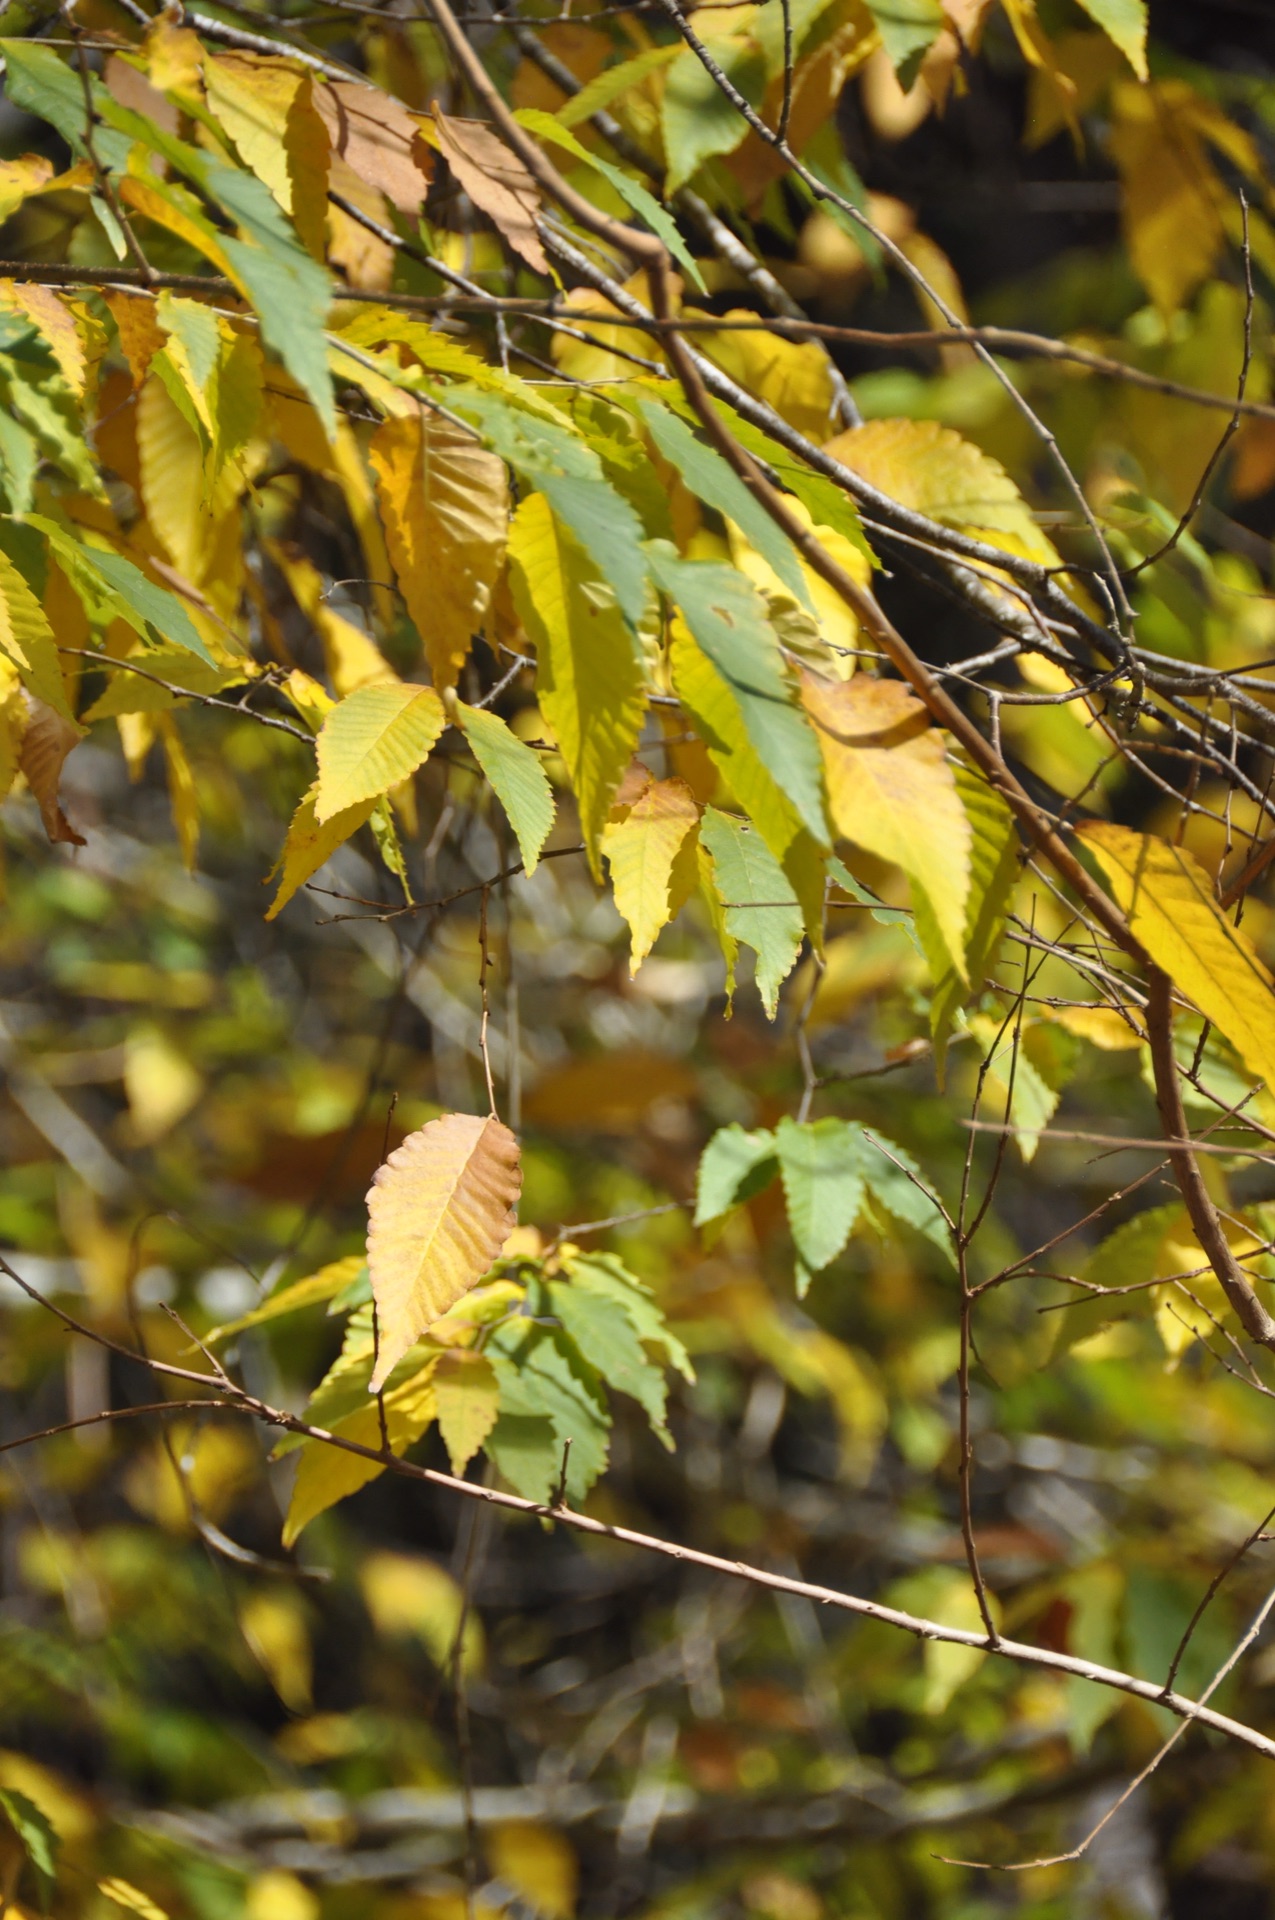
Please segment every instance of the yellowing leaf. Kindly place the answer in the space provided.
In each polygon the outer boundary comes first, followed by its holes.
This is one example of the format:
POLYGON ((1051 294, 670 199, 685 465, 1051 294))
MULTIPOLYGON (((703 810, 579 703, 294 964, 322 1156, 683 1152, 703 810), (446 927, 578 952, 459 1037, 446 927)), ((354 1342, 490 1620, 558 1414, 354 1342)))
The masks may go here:
POLYGON ((290 213, 307 250, 321 259, 325 226, 329 140, 324 122, 313 102, 311 75, 283 59, 233 52, 205 56, 204 72, 209 106, 248 167, 264 182, 285 212, 290 213))
POLYGON ((48 344, 68 385, 79 395, 84 394, 86 361, 85 349, 75 317, 63 299, 50 289, 33 283, 0 280, 0 306, 10 311, 22 314, 36 327, 48 344))
MULTIPOLYGON (((284 1547, 290 1547, 313 1519, 378 1476, 384 1469, 382 1460, 342 1450, 320 1440, 307 1440, 302 1448, 282 1536, 284 1547)), ((384 1395, 385 1424, 392 1453, 399 1457, 426 1432, 435 1417, 435 1400, 432 1376, 434 1360, 430 1359, 419 1371, 384 1395)), ((329 1430, 342 1438, 379 1454, 382 1444, 379 1408, 370 1402, 352 1414, 335 1421, 329 1430)))
MULTIPOLYGON (((830 360, 823 346, 814 342, 799 343, 769 335, 763 330, 740 330, 702 336, 704 349, 745 392, 767 403, 798 431, 820 444, 833 424, 833 391, 830 360)), ((731 310, 721 317, 733 321, 756 320, 747 310, 731 310)))
POLYGON ((504 554, 507 528, 508 495, 505 466, 468 432, 419 409, 408 416, 384 420, 370 442, 369 457, 377 477, 387 545, 409 613, 420 634, 436 688, 453 687, 487 609, 504 554))
POLYGON ((482 1354, 455 1348, 444 1354, 438 1363, 435 1379, 438 1424, 455 1474, 463 1475, 470 1460, 483 1444, 495 1423, 499 1410, 499 1385, 490 1361, 482 1354))
POLYGON ((1251 1075, 1268 1084, 1275 1084, 1275 982, 1244 931, 1227 919, 1215 902, 1207 876, 1189 851, 1112 823, 1088 821, 1079 830, 1134 932, 1154 961, 1233 1046, 1251 1075))
POLYGON ((278 890, 264 917, 273 920, 298 890, 368 818, 376 801, 369 797, 335 813, 321 824, 315 818, 316 782, 301 801, 291 821, 279 864, 282 870, 278 890))
POLYGON ((379 1316, 380 1348, 372 1385, 376 1389, 431 1322, 442 1317, 490 1268, 514 1223, 513 1211, 522 1184, 518 1141, 498 1119, 452 1113, 433 1121, 409 1136, 378 1171, 369 1194, 368 1265, 379 1316))
POLYGON ((632 756, 645 706, 643 667, 613 594, 577 541, 557 519, 543 494, 531 493, 520 503, 510 530, 511 585, 518 613, 536 648, 538 667, 537 698, 554 735, 575 792, 583 835, 596 876, 601 834, 615 793, 632 756))
POLYGON ((378 797, 408 777, 426 759, 447 723, 441 699, 432 688, 397 683, 362 687, 342 700, 326 718, 317 742, 319 776, 314 801, 315 820, 321 825, 366 799, 378 797))
POLYGON ((149 1146, 164 1137, 193 1107, 203 1091, 204 1080, 187 1056, 157 1027, 146 1025, 132 1030, 126 1043, 123 1076, 134 1143, 149 1146))
POLYGON ((854 844, 898 866, 924 891, 957 974, 966 979, 965 913, 970 884, 971 830, 940 735, 931 728, 921 702, 902 683, 857 676, 851 682, 833 683, 802 674, 803 698, 822 745, 832 816, 838 832, 854 844))
POLYGON ((244 1920, 319 1920, 320 1902, 315 1892, 294 1874, 282 1869, 272 1868, 255 1876, 246 1890, 243 1908, 244 1920))
POLYGON ((463 1630, 462 1671, 470 1676, 480 1668, 482 1659, 482 1632, 478 1617, 466 1606, 461 1587, 443 1567, 423 1556, 378 1551, 365 1559, 359 1578, 364 1599, 378 1634, 418 1638, 439 1668, 448 1670, 455 1655, 457 1633, 463 1630))
POLYGON ((167 1912, 142 1891, 126 1880, 115 1876, 97 1882, 98 1891, 116 1906, 142 1916, 142 1920, 168 1920, 167 1912))
POLYGON ((930 420, 891 419, 874 421, 846 431, 827 444, 826 452, 896 501, 956 529, 970 532, 1008 550, 1048 565, 1057 564, 1058 554, 1037 524, 1013 481, 997 461, 950 429, 930 420))
POLYGON ((49 842, 81 846, 87 843, 69 822, 61 806, 59 790, 62 767, 69 753, 83 736, 83 730, 41 699, 24 689, 27 716, 19 749, 19 766, 37 802, 49 842))
POLYGON ((282 1591, 277 1587, 262 1587, 249 1594, 239 1609, 239 1625, 243 1636, 284 1705, 295 1714, 309 1711, 311 1704, 312 1663, 310 1641, 305 1616, 295 1593, 282 1591))
POLYGON ((1080 5, 1103 30, 1126 57, 1140 80, 1145 82, 1148 76, 1146 45, 1148 23, 1147 0, 1080 0, 1080 5))
POLYGON ((698 822, 699 811, 690 788, 678 778, 651 782, 622 820, 607 824, 601 843, 610 868, 616 906, 630 927, 632 938, 630 973, 635 974, 673 910, 669 889, 676 862, 686 840, 698 822))
POLYGON ((570 1920, 575 1913, 579 1879, 578 1861, 569 1842, 558 1832, 531 1822, 512 1821, 495 1824, 486 1836, 486 1849, 493 1872, 512 1889, 519 1899, 545 1920, 570 1920))
POLYGON ((6 554, 0 552, 0 652, 13 663, 27 692, 56 712, 67 724, 71 721, 54 635, 46 614, 20 572, 6 554))
POLYGON ((196 864, 200 822, 198 791, 193 772, 174 719, 170 713, 161 713, 156 723, 163 746, 172 816, 184 864, 188 872, 193 872, 196 864))
POLYGON ((418 218, 425 199, 433 166, 431 153, 422 135, 420 122, 386 91, 353 81, 329 80, 315 89, 314 105, 326 125, 333 151, 368 185, 384 193, 400 211, 418 218))
MULTIPOLYGON (((861 646, 861 630, 856 616, 837 593, 803 561, 801 566, 815 614, 819 636, 827 653, 821 670, 847 679, 855 670, 854 650, 861 646)), ((731 557, 737 567, 765 594, 773 596, 786 591, 769 564, 732 523, 729 527, 731 557)), ((816 529, 821 546, 863 587, 871 586, 872 566, 861 548, 833 529, 821 526, 816 529)), ((789 511, 808 529, 816 527, 811 515, 800 501, 790 498, 785 503, 789 511)))
POLYGON ((281 568, 299 606, 319 634, 329 677, 339 699, 362 687, 399 679, 372 638, 361 628, 335 611, 327 602, 323 578, 316 567, 297 550, 272 541, 267 549, 281 568))
POLYGON ((551 271, 538 234, 539 190, 524 163, 485 122, 445 115, 436 109, 434 116, 439 148, 461 188, 496 227, 508 243, 536 272, 549 276, 551 271))
POLYGON ((144 382, 137 399, 137 441, 144 505, 151 526, 169 557, 185 577, 194 582, 201 580, 203 559, 209 542, 210 518, 205 492, 204 448, 197 430, 179 409, 162 379, 153 370, 144 382))
POLYGON ((533 874, 554 820, 554 796, 539 755, 519 738, 497 714, 457 702, 456 718, 482 771, 505 810, 517 838, 526 873, 533 874))

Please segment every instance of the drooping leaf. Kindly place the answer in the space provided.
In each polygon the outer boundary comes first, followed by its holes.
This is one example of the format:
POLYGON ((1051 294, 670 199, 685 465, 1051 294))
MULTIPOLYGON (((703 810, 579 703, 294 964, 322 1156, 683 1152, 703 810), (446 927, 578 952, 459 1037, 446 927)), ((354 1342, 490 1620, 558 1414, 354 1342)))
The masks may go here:
POLYGON ((495 1118, 450 1113, 409 1135, 378 1171, 369 1194, 368 1265, 380 1319, 380 1352, 371 1387, 382 1385, 398 1361, 431 1322, 441 1317, 491 1266, 513 1225, 513 1210, 522 1184, 517 1139, 495 1118))
POLYGON ((561 1256, 564 1269, 576 1287, 600 1293, 621 1305, 628 1316, 639 1339, 662 1353, 666 1361, 689 1382, 694 1382, 695 1373, 685 1346, 672 1331, 661 1309, 641 1281, 627 1269, 616 1254, 584 1251, 573 1247, 563 1247, 561 1256))
POLYGON ((347 1256, 326 1265, 313 1274, 279 1288, 258 1306, 232 1320, 214 1327, 202 1337, 206 1345, 215 1345, 253 1327, 265 1324, 314 1304, 331 1301, 366 1271, 366 1257, 362 1253, 347 1256))
POLYGON ((602 835, 602 848, 610 869, 616 907, 631 928, 630 974, 635 974, 674 910, 671 888, 675 867, 686 841, 698 823, 699 810, 691 790, 679 779, 652 781, 622 818, 608 823, 602 835))
POLYGON ((28 693, 70 723, 71 715, 66 696, 54 635, 41 604, 6 552, 0 551, 0 648, 15 667, 28 693))
POLYGON ((417 118, 383 89, 329 76, 314 91, 314 105, 325 124, 334 154, 344 161, 361 181, 383 193, 400 212, 416 218, 424 204, 433 170, 432 156, 417 118))
POLYGON ((523 742, 496 713, 457 702, 456 719, 486 779, 498 797, 513 828, 527 875, 534 873, 555 817, 553 791, 538 754, 523 742))
POLYGON ((809 590, 795 548, 720 455, 698 439, 676 414, 653 399, 642 399, 638 404, 640 414, 663 457, 676 467, 693 494, 737 525, 797 601, 811 607, 809 590))
POLYGON ((596 1291, 576 1287, 571 1281, 550 1281, 548 1287, 551 1308, 582 1356, 596 1369, 608 1387, 626 1393, 640 1404, 665 1444, 671 1446, 665 1426, 667 1387, 662 1370, 646 1356, 627 1312, 619 1302, 596 1291))
POLYGON ((396 683, 361 687, 338 704, 326 718, 317 741, 319 775, 313 803, 315 821, 322 826, 368 799, 375 799, 403 781, 423 763, 446 726, 446 714, 438 694, 431 687, 396 683))
POLYGON ((318 786, 316 781, 302 799, 291 821, 277 868, 280 875, 278 889, 264 916, 266 920, 273 920, 298 891, 318 870, 368 819, 376 802, 369 796, 334 813, 322 824, 316 819, 315 810, 318 786))
POLYGON ((36 800, 49 842, 82 846, 87 843, 67 819, 60 800, 60 781, 65 759, 83 736, 83 729, 66 718, 64 714, 24 688, 24 696, 27 712, 18 753, 18 763, 36 800))
MULTIPOLYGON (((282 1537, 285 1547, 291 1547, 310 1521, 384 1472, 383 1461, 332 1446, 324 1441, 307 1440, 302 1447, 282 1537)), ((393 1455, 400 1456, 423 1435, 435 1419, 436 1403, 432 1373, 437 1356, 405 1383, 384 1395, 385 1428, 393 1455)), ((382 1446, 380 1411, 376 1404, 368 1404, 332 1424, 328 1430, 343 1439, 378 1453, 382 1446)))
POLYGON ((880 33, 882 43, 894 69, 900 86, 906 91, 913 85, 922 59, 945 25, 945 14, 938 0, 864 0, 880 33))
POLYGON ((205 57, 203 71, 209 106, 243 159, 290 216, 309 252, 322 258, 328 176, 328 132, 314 99, 312 75, 283 58, 228 51, 205 57))
POLYGON ((702 1226, 718 1220, 736 1206, 764 1189, 778 1172, 775 1136, 768 1128, 749 1132, 735 1122, 716 1131, 705 1148, 698 1167, 694 1225, 702 1226))
POLYGON ((650 75, 680 56, 684 48, 675 41, 668 45, 649 48, 598 73, 559 108, 556 117, 563 126, 573 127, 581 124, 597 112, 606 108, 620 94, 641 85, 650 75))
POLYGON ((938 1071, 942 1075, 945 1052, 959 1006, 982 987, 1004 931, 1007 906, 1021 868, 1019 835, 1009 807, 987 783, 958 760, 951 767, 971 829, 970 888, 966 906, 964 941, 965 981, 950 965, 944 967, 946 948, 923 889, 915 894, 916 920, 935 980, 930 1012, 931 1029, 938 1071))
POLYGON ((1109 822, 1087 822, 1079 829, 1134 933, 1160 968, 1233 1045, 1248 1071, 1261 1082, 1275 1083, 1275 981, 1244 930, 1230 921, 1216 904, 1206 873, 1187 849, 1109 822))
POLYGON ((436 689, 453 687, 484 618, 506 546, 508 494, 504 464, 482 447, 470 433, 422 410, 408 416, 384 420, 367 449, 376 475, 388 549, 410 616, 419 631, 436 689))
POLYGON ((729 689, 752 746, 814 840, 826 842, 827 833, 818 741, 798 705, 762 601, 754 588, 733 569, 710 562, 683 561, 660 542, 650 543, 652 570, 662 590, 678 605, 698 647, 706 654, 729 689))
POLYGON ((511 527, 509 545, 513 599, 538 656, 538 700, 555 736, 575 792, 586 848, 597 873, 601 835, 614 795, 631 757, 639 733, 645 702, 643 667, 630 632, 615 605, 606 578, 598 574, 585 551, 558 520, 546 495, 532 494, 520 504, 511 527))
POLYGON ((489 1361, 480 1353, 458 1349, 443 1353, 438 1362, 434 1377, 438 1424, 455 1475, 463 1475, 470 1460, 483 1445, 498 1417, 500 1397, 499 1383, 489 1361))
MULTIPOLYGON (((671 195, 690 180, 706 159, 735 151, 748 133, 747 123, 689 46, 673 62, 666 77, 662 105, 662 128, 667 165, 666 190, 671 195)), ((755 103, 765 86, 765 62, 751 41, 742 35, 716 38, 711 52, 737 91, 755 103)))
POLYGON ((1081 6, 1127 58, 1139 80, 1146 82, 1148 76, 1146 49, 1148 18, 1146 0, 1078 0, 1081 6))
POLYGON ((0 1809, 20 1842, 27 1859, 38 1875, 46 1893, 55 1880, 59 1841, 58 1834, 44 1811, 25 1794, 14 1788, 0 1788, 0 1809))
POLYGON ((97 1891, 116 1906, 141 1916, 141 1920, 169 1920, 168 1913, 146 1894, 130 1882, 117 1876, 112 1876, 97 1882, 97 1891))
POLYGON ((859 1137, 861 1170, 870 1194, 895 1219, 914 1228, 935 1244, 950 1260, 952 1256, 951 1237, 939 1205, 931 1195, 914 1159, 900 1145, 852 1122, 859 1137))
POLYGON ((458 183, 479 210, 489 217, 513 250, 537 272, 549 277, 551 272, 538 231, 540 212, 539 188, 523 161, 505 144, 487 123, 444 114, 435 108, 434 120, 439 146, 458 183))
POLYGON ((964 934, 970 883, 971 830, 939 732, 931 728, 920 700, 902 683, 862 676, 836 683, 802 674, 802 696, 817 732, 824 759, 832 816, 838 832, 864 850, 901 867, 924 892, 955 971, 963 980, 967 974, 964 934))
POLYGON ((757 955, 757 986, 769 1018, 776 1017, 779 987, 795 965, 804 935, 801 907, 784 873, 757 832, 738 819, 708 807, 701 821, 701 840, 712 859, 714 885, 724 909, 725 925, 732 936, 753 948, 757 955))
POLYGON ((501 1414, 486 1449, 510 1480, 507 1462, 524 1475, 520 1491, 535 1487, 528 1497, 548 1500, 556 1491, 561 1478, 566 1440, 572 1443, 566 1458, 566 1490, 570 1500, 582 1500, 605 1467, 609 1448, 610 1416, 597 1371, 557 1327, 531 1324, 525 1319, 507 1322, 493 1332, 487 1351, 501 1384, 501 1414), (521 1461, 513 1461, 505 1450, 512 1435, 502 1431, 511 1415, 517 1421, 545 1421, 548 1432, 524 1429, 515 1437, 523 1444, 521 1461))
POLYGON ((857 1130, 849 1123, 832 1118, 800 1123, 785 1115, 776 1128, 774 1138, 789 1225, 798 1254, 807 1269, 817 1273, 841 1252, 857 1219, 864 1197, 861 1141, 857 1130))

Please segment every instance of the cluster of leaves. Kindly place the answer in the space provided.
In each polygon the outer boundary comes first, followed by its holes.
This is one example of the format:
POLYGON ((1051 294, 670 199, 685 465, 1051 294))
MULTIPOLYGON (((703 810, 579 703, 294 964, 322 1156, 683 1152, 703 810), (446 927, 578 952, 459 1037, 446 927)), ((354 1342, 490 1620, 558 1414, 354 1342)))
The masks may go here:
MULTIPOLYGON (((1 1046, 8 1441, 71 1423, 5 1465, 0 1907, 17 1914, 444 1920, 475 1912, 969 1919, 993 1910, 978 1860, 1064 1851, 1158 1748, 1157 1709, 1064 1665, 1067 1658, 1202 1693, 1241 1633, 1274 1456, 1260 1318, 1275 1221, 1260 1179, 1275 1114, 1275 923, 1260 891, 1271 842, 1269 504, 1275 468, 1268 325, 1275 265, 1269 81, 1148 43, 1143 0, 831 0, 506 17, 479 61, 442 0, 419 22, 358 7, 180 10, 13 0, 0 50, 23 149, 0 161, 0 785, 10 863, 1 1046), (969 238, 906 168, 1009 100, 1028 157, 1119 203, 1121 221, 1025 280, 1005 247, 994 292, 963 286, 969 238), (922 1650, 880 1619, 823 1631, 821 1585, 920 1617, 922 1650), (780 1605, 627 1545, 645 1534, 781 1586, 780 1605), (1171 1167, 1119 1178, 1086 1156, 1118 1136, 1169 1140, 1171 1167), (457 1480, 523 1514, 500 1532, 457 1480), (987 1657, 1001 1629, 1028 1646, 1023 1666, 987 1657)), ((1159 1766, 1160 1856, 1143 1801, 1122 1816, 1156 1889, 1265 1857, 1265 1760, 1241 1747, 1159 1766)), ((1046 1860, 995 1896, 1035 1920, 1131 1894, 1101 1836, 1076 1870, 1046 1860)), ((1208 1697, 1260 1746, 1275 1669, 1263 1651, 1208 1697)))

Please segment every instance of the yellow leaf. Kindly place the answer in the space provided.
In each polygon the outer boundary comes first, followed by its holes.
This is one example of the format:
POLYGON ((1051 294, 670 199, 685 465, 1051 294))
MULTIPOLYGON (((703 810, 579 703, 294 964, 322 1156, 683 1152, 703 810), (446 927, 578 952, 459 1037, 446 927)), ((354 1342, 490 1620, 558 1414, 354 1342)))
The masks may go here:
POLYGON ((317 1894, 293 1874, 281 1869, 271 1869, 256 1876, 247 1889, 243 1908, 244 1920, 318 1920, 321 1905, 317 1894))
POLYGON ((438 1667, 448 1669, 455 1655, 457 1634, 463 1624, 462 1667, 467 1676, 480 1669, 483 1649, 480 1621, 466 1606, 461 1588, 445 1569, 426 1557, 379 1551, 366 1559, 359 1573, 363 1597, 378 1633, 389 1636, 414 1637, 421 1641, 438 1667))
POLYGON ((68 384, 79 396, 84 394, 86 358, 84 347, 73 313, 52 290, 33 283, 0 280, 0 306, 24 316, 37 328, 49 345, 68 384))
POLYGON ((1056 550, 1038 526, 1013 481, 998 462, 952 430, 933 421, 892 419, 873 421, 840 434, 825 447, 829 455, 855 471, 894 500, 951 527, 971 533, 1005 549, 1051 566, 1059 560, 1056 550))
POLYGON ((970 882, 971 829, 940 734, 931 727, 921 702, 903 683, 858 676, 850 682, 830 683, 802 673, 802 698, 818 732, 824 757, 832 816, 839 834, 865 850, 900 867, 925 894, 956 971, 965 980, 965 910, 970 882))
POLYGON ((301 239, 310 252, 321 259, 325 229, 329 142, 326 127, 314 104, 311 76, 283 59, 234 52, 206 56, 204 72, 209 106, 246 165, 262 180, 285 211, 292 216, 301 239))
MULTIPOLYGON (((313 1519, 378 1476, 385 1469, 382 1460, 352 1453, 320 1440, 307 1440, 300 1450, 298 1468, 282 1536, 284 1547, 290 1547, 313 1519)), ((392 1454, 400 1456, 425 1433, 435 1417, 435 1400, 432 1376, 434 1361, 432 1356, 416 1374, 384 1396, 385 1425, 392 1454)), ((382 1444, 380 1413, 377 1403, 370 1403, 353 1414, 332 1423, 332 1434, 379 1454, 382 1444)))
POLYGON ((454 686, 488 606, 504 556, 508 511, 507 480, 503 462, 482 448, 472 434, 419 409, 411 415, 384 421, 372 438, 368 454, 377 477, 387 545, 409 613, 420 634, 436 688, 454 686))
POLYGON ((318 779, 314 803, 315 820, 322 825, 364 799, 379 797, 408 776, 425 761, 447 723, 442 701, 432 688, 396 683, 362 687, 339 702, 325 720, 317 741, 318 779))
POLYGON ((150 372, 137 398, 137 439, 143 502, 150 525, 168 556, 188 580, 199 583, 211 526, 205 487, 204 448, 198 433, 182 414, 158 373, 150 372))
POLYGON ((147 1025, 132 1030, 125 1045, 123 1084, 129 1108, 130 1129, 134 1143, 149 1146, 165 1136, 192 1109, 203 1091, 203 1078, 189 1060, 157 1027, 147 1025))
POLYGON ((198 792, 192 769, 172 714, 163 713, 157 716, 157 726, 163 745, 172 815, 184 864, 188 872, 193 872, 196 864, 200 819, 198 792))
POLYGON ((435 1381, 438 1425, 447 1448, 453 1472, 462 1476, 469 1461, 483 1444, 495 1423, 499 1409, 499 1386, 490 1362, 481 1354, 459 1348, 444 1354, 438 1364, 435 1381))
POLYGON ((630 927, 632 938, 630 973, 635 974, 672 912, 670 889, 675 863, 686 839, 698 823, 699 810, 689 786, 679 779, 652 781, 623 818, 608 824, 602 836, 602 846, 610 868, 616 906, 630 927))
POLYGON ((285 1592, 276 1587, 259 1589, 249 1594, 239 1609, 239 1628, 282 1702, 292 1713, 309 1712, 312 1702, 312 1663, 310 1641, 305 1614, 295 1593, 285 1592))
POLYGON ((369 1194, 368 1265, 379 1316, 380 1348, 372 1385, 375 1391, 431 1322, 443 1316, 490 1268, 514 1223, 513 1210, 521 1188, 520 1151, 514 1135, 496 1118, 451 1113, 431 1122, 406 1138, 378 1171, 369 1194))
POLYGON ((510 530, 511 585, 518 613, 535 646, 538 664, 537 699, 556 739, 576 797, 584 840, 595 876, 599 874, 598 848, 613 796, 628 765, 640 730, 645 701, 643 665, 612 593, 572 535, 555 518, 543 494, 531 493, 520 503, 510 530))
POLYGON ((304 883, 367 821, 375 804, 375 798, 367 798, 339 811, 321 825, 314 817, 317 781, 303 798, 292 819, 276 871, 282 869, 278 890, 264 917, 273 920, 304 883))
POLYGON ((169 1920, 166 1911, 133 1884, 119 1877, 113 1876, 97 1882, 98 1891, 108 1900, 119 1907, 142 1916, 142 1920, 169 1920))
POLYGON ((266 548, 281 569, 299 606, 317 632, 322 642, 328 675, 339 699, 362 686, 395 681, 399 678, 369 634, 332 609, 325 598, 324 582, 318 570, 298 549, 269 541, 266 548))
POLYGON ((0 553, 0 654, 13 663, 27 692, 55 711, 69 725, 72 718, 67 700, 54 634, 47 615, 20 572, 6 554, 0 553))
POLYGON ((1224 915, 1215 902, 1207 875, 1189 852, 1159 839, 1107 822, 1087 822, 1079 830, 1134 932, 1154 961, 1233 1046, 1251 1075, 1269 1085, 1275 1082, 1275 982, 1247 936, 1224 915))
POLYGON ((578 1861, 570 1844, 560 1833, 532 1822, 510 1821, 494 1825, 485 1838, 486 1851, 493 1871, 527 1905, 546 1920, 569 1920, 575 1914, 579 1879, 578 1861))
POLYGON ((68 821, 60 803, 59 787, 62 768, 69 753, 83 736, 83 730, 25 688, 23 693, 27 714, 18 755, 20 768, 37 802, 49 842, 82 846, 87 843, 68 821))
POLYGON ((147 373, 154 354, 163 346, 165 337, 157 321, 155 300, 136 291, 103 290, 102 297, 116 326, 120 347, 128 364, 134 387, 140 386, 147 373))
MULTIPOLYGON (((756 330, 703 335, 703 348, 744 391, 774 408, 790 425, 817 443, 824 441, 833 423, 833 391, 830 360, 823 346, 814 342, 797 343, 756 330)), ((731 310, 720 317, 733 321, 756 320, 747 310, 731 310)))
MULTIPOLYGON (((858 620, 839 595, 802 560, 801 567, 816 616, 819 635, 827 652, 822 670, 847 679, 855 668, 854 650, 861 646, 861 632, 858 620)), ((789 595, 776 573, 732 523, 728 523, 731 557, 737 567, 767 596, 789 595)), ((871 565, 865 554, 842 534, 821 525, 816 529, 821 546, 850 576, 866 588, 871 586, 871 565)), ((801 502, 789 497, 784 503, 807 530, 816 527, 811 515, 801 502)))

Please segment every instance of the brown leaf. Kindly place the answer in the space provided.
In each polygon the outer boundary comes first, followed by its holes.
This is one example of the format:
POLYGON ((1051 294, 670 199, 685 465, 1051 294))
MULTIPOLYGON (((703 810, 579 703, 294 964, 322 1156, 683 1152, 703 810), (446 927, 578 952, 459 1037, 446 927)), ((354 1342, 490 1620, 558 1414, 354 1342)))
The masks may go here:
POLYGON ((49 842, 84 846, 87 842, 70 824, 60 804, 59 785, 62 768, 69 753, 83 736, 83 730, 60 715, 44 701, 24 690, 27 718, 19 751, 19 765, 38 804, 49 842))
POLYGON ((450 117, 435 109, 439 145, 457 181, 476 207, 491 220, 508 243, 535 271, 547 275, 551 272, 536 229, 540 206, 538 187, 524 164, 484 122, 450 117))
POLYGON ((385 92, 355 82, 329 81, 314 89, 313 102, 327 128, 332 148, 365 183, 382 191, 400 211, 418 216, 432 175, 432 159, 417 118, 385 92))

